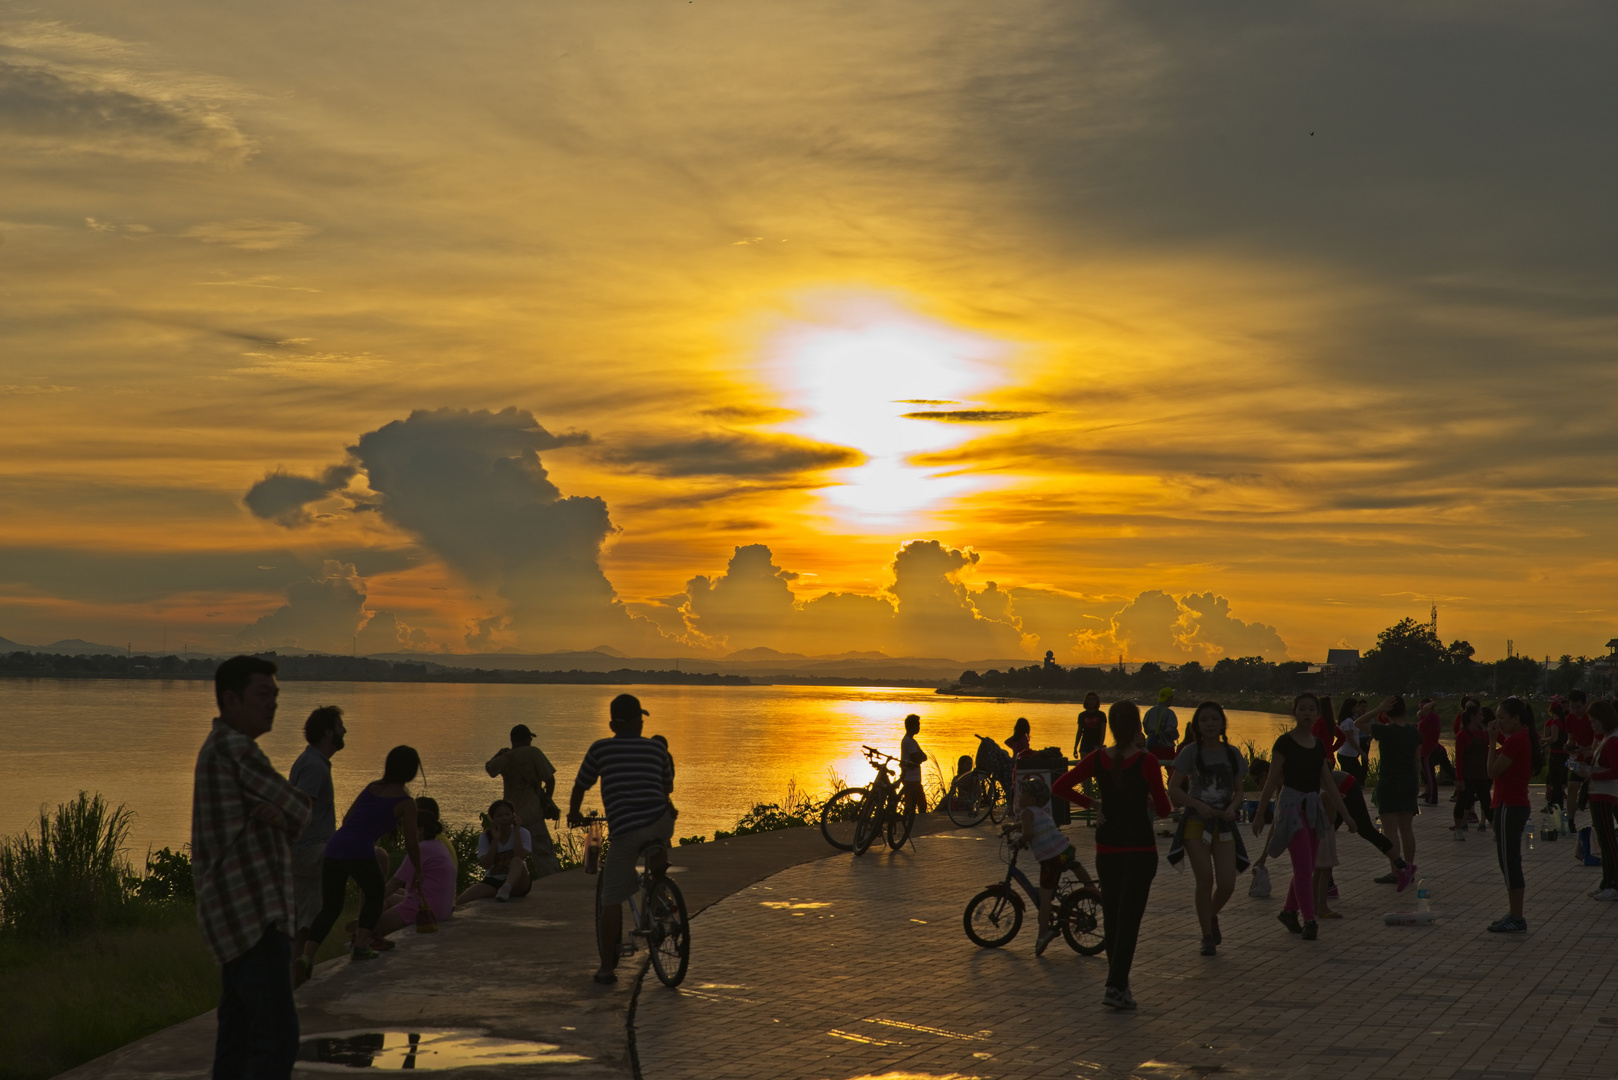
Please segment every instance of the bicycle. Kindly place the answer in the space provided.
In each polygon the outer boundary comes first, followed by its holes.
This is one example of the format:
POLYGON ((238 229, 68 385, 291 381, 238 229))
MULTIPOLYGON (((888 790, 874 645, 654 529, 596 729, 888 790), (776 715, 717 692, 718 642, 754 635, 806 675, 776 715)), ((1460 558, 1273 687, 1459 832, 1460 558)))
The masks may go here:
POLYGON ((1009 774, 1005 777, 998 775, 997 771, 983 764, 982 743, 994 743, 981 736, 974 736, 980 740, 979 764, 969 771, 956 777, 946 797, 945 808, 952 822, 961 827, 973 827, 987 818, 998 825, 1005 816, 1009 805, 1008 786, 1009 774))
POLYGON ((865 745, 863 750, 868 761, 877 771, 877 777, 865 788, 848 788, 835 794, 822 808, 821 827, 824 838, 835 848, 862 856, 879 835, 885 834, 886 842, 891 849, 897 850, 909 839, 916 813, 915 804, 903 801, 903 787, 894 783, 892 770, 887 763, 897 763, 898 759, 865 745))
MULTIPOLYGON (((661 841, 653 840, 642 847, 640 854, 643 859, 637 893, 629 898, 632 919, 628 942, 630 953, 634 948, 633 941, 638 938, 647 942, 651 964, 658 978, 666 987, 675 988, 683 981, 688 967, 690 951, 690 938, 688 909, 678 886, 666 876, 666 850, 661 841)), ((596 891, 597 941, 604 884, 604 867, 597 867, 596 891)), ((606 820, 599 814, 593 813, 584 818, 584 827, 606 820)))
MULTIPOLYGON (((1008 944, 1019 934, 1024 914, 1024 901, 1011 886, 1015 880, 1038 909, 1038 887, 1016 866, 1018 853, 1025 845, 1010 839, 1009 832, 1014 826, 1005 826, 1001 843, 1010 849, 1002 855, 1008 866, 1004 881, 991 884, 970 900, 963 914, 963 926, 969 939, 982 948, 998 948, 1008 944)), ((1103 919, 1099 891, 1084 884, 1072 866, 1062 873, 1053 901, 1052 917, 1069 947, 1083 956, 1098 955, 1105 948, 1103 919)))

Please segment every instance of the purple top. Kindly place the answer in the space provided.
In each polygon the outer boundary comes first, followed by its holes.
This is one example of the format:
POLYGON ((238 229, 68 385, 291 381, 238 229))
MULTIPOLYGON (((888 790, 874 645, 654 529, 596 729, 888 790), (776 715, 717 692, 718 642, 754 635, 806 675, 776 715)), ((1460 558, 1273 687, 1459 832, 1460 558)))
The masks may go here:
POLYGON ((373 857, 374 844, 384 835, 393 831, 397 823, 393 808, 410 796, 380 797, 372 794, 369 784, 355 800, 345 815, 342 823, 325 846, 325 859, 368 859, 373 857))

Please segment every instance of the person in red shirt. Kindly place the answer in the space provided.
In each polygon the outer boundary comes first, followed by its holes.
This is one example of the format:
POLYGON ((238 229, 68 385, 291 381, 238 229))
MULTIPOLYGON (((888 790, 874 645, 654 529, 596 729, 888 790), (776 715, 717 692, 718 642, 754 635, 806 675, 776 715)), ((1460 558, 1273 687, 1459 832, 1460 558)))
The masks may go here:
POLYGON ((1492 783, 1487 771, 1488 734, 1487 725, 1495 718, 1492 710, 1470 708, 1464 713, 1465 725, 1456 735, 1456 789, 1457 797, 1453 814, 1452 834, 1458 840, 1464 840, 1469 813, 1474 803, 1480 807, 1483 820, 1479 822, 1479 831, 1486 829, 1493 816, 1492 803, 1492 783))
POLYGON ((1609 701, 1598 701, 1589 705, 1588 715, 1593 727, 1594 740, 1591 761, 1578 763, 1574 767, 1586 782, 1594 834, 1599 845, 1602 862, 1602 876, 1598 887, 1590 893, 1592 898, 1602 900, 1618 900, 1618 831, 1614 828, 1618 815, 1618 711, 1609 701))
POLYGON ((1171 817, 1173 809, 1164 788, 1162 770, 1156 756, 1145 751, 1139 708, 1134 703, 1122 700, 1109 708, 1108 724, 1114 744, 1091 753, 1055 782, 1051 793, 1087 810, 1095 802, 1078 787, 1093 779, 1100 795, 1095 838, 1096 867, 1101 883, 1105 948, 1110 965, 1102 1004, 1117 1010, 1133 1010, 1137 1007, 1128 982, 1143 916, 1159 859, 1151 816, 1153 809, 1159 818, 1171 817))
POLYGON ((1535 770, 1535 738, 1533 713, 1529 704, 1514 696, 1500 702, 1495 721, 1491 726, 1486 770, 1493 781, 1492 807, 1494 811, 1498 862, 1506 883, 1510 909, 1508 914, 1487 928, 1494 933, 1526 932, 1527 924, 1523 914, 1525 883, 1522 869, 1521 840, 1531 809, 1528 790, 1529 779, 1535 770))
POLYGON ((1426 699, 1419 704, 1416 726, 1421 736, 1420 754, 1425 790, 1425 803, 1436 806, 1439 800, 1436 770, 1437 761, 1435 754, 1440 747, 1441 722, 1436 705, 1431 699, 1426 699))
MULTIPOLYGON (((1567 732, 1567 746, 1570 762, 1590 762, 1594 739, 1594 735, 1589 716, 1589 707, 1586 695, 1583 690, 1571 690, 1567 696, 1569 710, 1563 721, 1567 732)), ((1571 834, 1577 835, 1576 814, 1587 802, 1588 794, 1585 781, 1576 771, 1567 777, 1568 797, 1565 804, 1571 834)))

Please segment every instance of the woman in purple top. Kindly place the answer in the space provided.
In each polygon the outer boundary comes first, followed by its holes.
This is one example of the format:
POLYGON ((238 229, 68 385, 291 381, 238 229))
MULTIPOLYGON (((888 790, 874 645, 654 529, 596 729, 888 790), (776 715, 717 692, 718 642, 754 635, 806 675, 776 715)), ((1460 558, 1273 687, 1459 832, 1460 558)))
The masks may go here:
POLYGON ((363 895, 353 943, 352 960, 375 959, 372 932, 381 917, 385 895, 383 873, 375 854, 376 841, 402 826, 407 855, 414 870, 412 884, 419 890, 422 859, 419 843, 418 806, 405 787, 420 773, 420 755, 410 746, 397 746, 387 754, 383 777, 365 787, 355 799, 326 847, 322 873, 322 909, 309 932, 303 953, 295 962, 295 982, 307 979, 316 953, 342 912, 348 879, 352 876, 363 895))

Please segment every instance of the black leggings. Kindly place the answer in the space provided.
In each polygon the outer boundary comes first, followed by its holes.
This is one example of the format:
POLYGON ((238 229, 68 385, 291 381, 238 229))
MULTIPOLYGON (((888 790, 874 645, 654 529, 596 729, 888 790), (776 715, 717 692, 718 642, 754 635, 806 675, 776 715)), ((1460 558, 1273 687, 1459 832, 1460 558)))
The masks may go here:
POLYGON ((1615 817, 1618 813, 1618 804, 1597 798, 1591 800, 1590 806, 1593 822, 1592 832, 1597 841, 1602 862, 1602 874, 1599 888, 1603 889, 1618 888, 1618 842, 1618 833, 1615 829, 1615 817))
POLYGON ((369 931, 375 927, 382 913, 384 900, 384 884, 380 867, 374 858, 360 859, 340 859, 326 858, 322 868, 322 908, 309 932, 311 940, 317 943, 323 942, 341 914, 345 903, 347 880, 352 877, 362 892, 362 901, 357 925, 369 931))
POLYGON ((1521 840, 1530 815, 1530 806, 1504 806, 1496 809, 1495 830, 1497 845, 1497 859, 1509 890, 1519 890, 1525 887, 1522 865, 1521 840))
POLYGON ((1547 805, 1565 806, 1566 784, 1569 774, 1568 765, 1568 755, 1552 753, 1547 755, 1545 787, 1547 805))
POLYGON ((1109 961, 1109 971, 1106 986, 1120 990, 1129 990, 1129 976, 1152 881, 1159 865, 1157 852, 1141 852, 1096 853, 1097 873, 1100 879, 1104 925, 1104 945, 1109 961))
POLYGON ((1356 826, 1360 836, 1375 846, 1383 855, 1387 855, 1393 847, 1392 841, 1374 827, 1359 784, 1355 784, 1342 798, 1349 812, 1349 816, 1356 826))
POLYGON ((1456 825, 1464 825, 1466 817, 1474 802, 1478 803, 1480 814, 1483 820, 1492 824, 1494 820, 1494 812, 1491 808, 1492 794, 1492 780, 1466 780, 1464 786, 1457 792, 1453 820, 1456 825))

